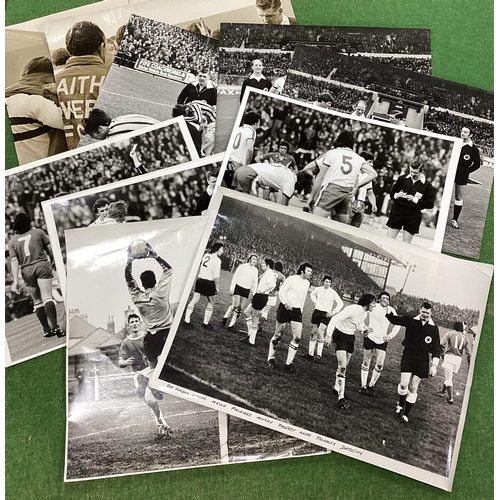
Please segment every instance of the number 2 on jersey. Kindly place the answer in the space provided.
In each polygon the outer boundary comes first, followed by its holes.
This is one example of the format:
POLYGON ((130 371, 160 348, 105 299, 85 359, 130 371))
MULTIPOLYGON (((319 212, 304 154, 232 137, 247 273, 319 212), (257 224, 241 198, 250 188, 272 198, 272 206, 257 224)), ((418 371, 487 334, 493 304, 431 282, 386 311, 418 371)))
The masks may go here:
POLYGON ((31 234, 28 234, 28 235, 21 237, 18 238, 19 243, 20 242, 24 242, 24 248, 23 246, 24 253, 26 257, 30 256, 29 244, 31 239, 31 234))
POLYGON ((203 267, 207 267, 207 265, 210 259, 210 254, 208 254, 203 258, 202 265, 203 267))

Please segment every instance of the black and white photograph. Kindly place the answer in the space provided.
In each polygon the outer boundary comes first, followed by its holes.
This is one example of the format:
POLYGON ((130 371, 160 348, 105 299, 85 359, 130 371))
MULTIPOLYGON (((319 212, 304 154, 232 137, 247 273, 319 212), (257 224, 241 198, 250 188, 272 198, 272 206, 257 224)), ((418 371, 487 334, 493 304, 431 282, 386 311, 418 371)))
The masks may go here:
MULTIPOLYGON (((51 55, 44 31, 44 24, 72 16, 87 16, 96 11, 103 9, 103 5, 98 3, 84 6, 7 27, 5 31, 5 69, 6 107, 8 115, 12 118, 11 128, 15 141, 15 147, 19 165, 42 159, 67 150, 62 119, 62 113, 56 91, 51 55)), ((125 0, 110 0, 105 4, 108 9, 128 6, 125 0)))
POLYGON ((188 399, 206 396, 202 404, 284 433, 447 490, 451 490, 467 408, 474 366, 493 270, 493 266, 458 259, 368 233, 222 188, 215 196, 215 211, 211 215, 167 340, 150 384, 154 388, 188 399))
POLYGON ((99 94, 99 98, 86 122, 85 136, 100 140, 108 136, 120 133, 123 128, 128 129, 144 123, 153 123, 173 117, 184 116, 200 156, 212 155, 215 135, 216 95, 218 64, 218 41, 210 37, 151 19, 132 14, 127 23, 118 52, 99 94))
POLYGON ((122 180, 115 183, 44 201, 42 207, 47 229, 47 233, 51 241, 55 264, 63 294, 66 283, 66 262, 65 231, 71 229, 121 223, 127 223, 192 216, 207 215, 211 199, 217 184, 223 155, 219 154, 177 166, 122 180))
MULTIPOLYGON (((412 69, 431 75, 431 41, 430 30, 422 29, 322 26, 264 26, 235 23, 222 23, 221 28, 219 59, 219 80, 217 100, 218 115, 217 119, 215 151, 226 150, 232 129, 245 88, 249 86, 281 94, 296 45, 304 44, 355 57, 412 69)), ((329 106, 329 99, 325 96, 324 106, 329 106)))
POLYGON ((463 139, 463 146, 454 181, 453 197, 450 202, 443 243, 443 251, 472 258, 479 258, 484 225, 493 182, 494 153, 493 144, 494 96, 492 92, 429 76, 402 68, 388 67, 369 61, 364 61, 341 54, 336 54, 313 47, 298 46, 294 54, 284 89, 284 94, 309 102, 321 93, 328 92, 333 98, 332 109, 342 112, 353 113, 387 123, 395 123, 409 128, 432 131, 463 139))
POLYGON ((330 218, 346 224, 421 247, 441 251, 447 213, 453 188, 453 182, 461 148, 461 140, 425 131, 412 130, 400 126, 345 114, 256 89, 246 89, 223 163, 225 185, 238 191, 250 194, 326 218, 330 218))
POLYGON ((172 319, 206 224, 206 217, 181 220, 160 220, 141 223, 71 230, 67 232, 68 261, 67 450, 65 481, 73 481, 147 472, 323 453, 325 449, 202 406, 196 400, 189 401, 159 392, 149 387, 148 378, 165 341, 172 319))
POLYGON ((24 241, 24 245, 17 243, 8 248, 5 277, 6 299, 5 331, 6 339, 6 366, 17 363, 65 345, 65 338, 52 334, 56 327, 65 332, 64 309, 59 278, 55 270, 51 244, 47 235, 47 225, 43 215, 41 202, 60 196, 81 191, 199 159, 190 135, 183 119, 176 118, 134 133, 126 134, 117 140, 108 139, 97 145, 90 145, 75 152, 68 152, 55 156, 49 162, 45 159, 6 171, 5 178, 5 242, 24 241), (24 276, 23 268, 37 261, 38 257, 48 262, 43 275, 24 276), (52 320, 47 323, 46 309, 52 315, 54 302, 59 322, 52 320), (44 289, 41 296, 38 280, 44 281, 44 289), (30 235, 34 230, 39 235, 31 240, 30 235), (49 280, 51 284, 46 291, 44 280, 49 280), (33 281, 33 286, 28 285, 26 280, 33 281), (46 308, 44 301, 49 304, 46 308))

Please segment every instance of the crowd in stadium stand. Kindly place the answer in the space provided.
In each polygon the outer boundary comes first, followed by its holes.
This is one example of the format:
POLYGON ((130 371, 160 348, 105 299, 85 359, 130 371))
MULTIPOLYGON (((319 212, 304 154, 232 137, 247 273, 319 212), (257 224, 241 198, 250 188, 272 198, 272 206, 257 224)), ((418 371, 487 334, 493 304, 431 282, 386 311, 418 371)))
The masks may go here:
POLYGON ((431 75, 432 73, 431 59, 424 57, 420 58, 416 57, 404 57, 382 56, 378 56, 366 55, 369 61, 381 64, 388 64, 394 67, 409 70, 427 75, 431 75))
POLYGON ((294 155, 300 172, 307 163, 332 147, 334 139, 345 126, 351 128, 355 138, 355 150, 358 154, 363 151, 372 153, 374 157, 374 167, 380 174, 374 182, 374 192, 378 201, 377 208, 379 216, 394 182, 401 173, 406 172, 410 162, 417 158, 425 164, 425 176, 438 189, 444 185, 448 165, 451 152, 451 143, 438 139, 416 135, 406 130, 402 131, 356 121, 351 122, 347 119, 313 110, 262 95, 250 95, 247 109, 255 109, 262 114, 261 126, 257 131, 254 155, 276 151, 280 140, 285 140, 291 144, 290 154, 294 155))
POLYGON ((244 25, 232 24, 229 28, 223 27, 221 31, 221 46, 262 49, 279 49, 290 44, 313 42, 317 42, 336 46, 338 50, 355 50, 360 52, 406 54, 430 54, 430 49, 429 31, 409 29, 375 29, 371 30, 366 28, 294 26, 292 34, 289 26, 273 26, 273 30, 269 30, 265 25, 255 25, 250 28, 244 25))
POLYGON ((118 54, 119 60, 132 55, 132 59, 142 58, 181 70, 196 69, 203 69, 210 72, 212 81, 218 70, 218 42, 214 39, 153 20, 132 15, 130 19, 118 54))
MULTIPOLYGON (((378 294, 382 289, 370 277, 347 256, 340 247, 346 243, 337 241, 330 235, 307 231, 307 223, 297 220, 293 222, 295 231, 290 231, 289 227, 290 221, 271 218, 268 224, 262 224, 262 219, 255 214, 233 213, 230 208, 224 210, 225 216, 217 219, 211 241, 222 241, 224 245, 224 268, 233 273, 239 264, 246 261, 251 253, 257 253, 259 258, 270 258, 282 262, 285 276, 293 276, 301 263, 307 261, 313 266, 313 274, 311 280, 311 286, 319 286, 324 274, 333 275, 332 287, 342 296, 347 296, 353 301, 364 293, 378 294), (297 234, 302 240, 297 245, 297 234)), ((456 306, 431 301, 433 308, 433 318, 439 325, 452 328, 454 321, 466 321, 469 327, 477 326, 479 319, 479 311, 470 309, 461 309, 456 306)), ((391 302, 399 314, 414 315, 418 314, 421 304, 429 299, 405 294, 400 291, 392 297, 391 302)))
POLYGON ((241 85, 244 79, 248 77, 252 72, 251 66, 254 59, 261 59, 264 67, 263 74, 272 80, 277 77, 282 76, 286 74, 290 65, 293 53, 289 52, 281 52, 277 53, 271 52, 266 53, 254 52, 238 52, 221 50, 220 55, 220 83, 228 85, 241 85))
POLYGON ((493 107, 493 93, 478 89, 469 88, 460 84, 443 80, 433 79, 425 75, 420 75, 417 79, 413 73, 400 69, 389 71, 379 65, 369 64, 364 60, 322 52, 319 58, 317 51, 313 54, 304 47, 299 54, 295 54, 293 69, 308 74, 339 81, 339 82, 369 89, 372 84, 385 85, 387 91, 392 91, 394 87, 410 91, 416 96, 420 95, 422 103, 431 105, 490 120, 494 120, 493 107))
MULTIPOLYGON (((364 100, 368 103, 374 99, 371 91, 363 91, 324 81, 313 81, 310 77, 291 73, 287 78, 286 94, 296 99, 313 102, 319 94, 326 92, 330 93, 334 100, 334 110, 350 114, 358 100, 364 100)), ((493 122, 480 121, 469 115, 465 118, 447 111, 441 111, 429 106, 429 110, 425 117, 425 123, 432 122, 437 125, 439 133, 455 137, 460 137, 460 129, 465 126, 470 126, 474 132, 472 137, 474 142, 486 156, 493 157, 493 151, 494 129, 493 122)), ((405 98, 412 98, 408 94, 405 98)))

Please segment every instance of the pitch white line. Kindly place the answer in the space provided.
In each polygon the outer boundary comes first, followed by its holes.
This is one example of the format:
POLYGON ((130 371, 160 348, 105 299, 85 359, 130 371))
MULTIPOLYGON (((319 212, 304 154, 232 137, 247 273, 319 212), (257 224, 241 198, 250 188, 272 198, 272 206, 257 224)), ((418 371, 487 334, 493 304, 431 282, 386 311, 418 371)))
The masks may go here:
POLYGON ((104 90, 100 92, 102 93, 100 94, 106 94, 104 93, 121 97, 125 97, 125 98, 142 102, 145 102, 151 104, 156 104, 160 106, 168 107, 172 107, 173 106, 168 104, 147 100, 149 99, 143 99, 127 95, 116 93, 118 92, 113 92, 105 90, 104 90))

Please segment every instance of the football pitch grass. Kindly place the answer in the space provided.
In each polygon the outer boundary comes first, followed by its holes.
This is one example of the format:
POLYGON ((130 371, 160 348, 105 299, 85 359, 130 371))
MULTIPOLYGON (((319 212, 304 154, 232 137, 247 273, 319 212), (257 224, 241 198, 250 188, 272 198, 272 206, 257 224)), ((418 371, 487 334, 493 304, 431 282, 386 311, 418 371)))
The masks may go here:
POLYGON ((113 64, 100 93, 95 107, 103 110, 114 118, 126 114, 142 114, 161 121, 172 119, 172 110, 177 102, 177 97, 185 85, 165 78, 151 75, 141 71, 123 67, 113 64))
POLYGON ((442 251, 453 254, 473 258, 479 258, 483 232, 493 235, 493 227, 485 227, 486 218, 490 196, 493 197, 493 183, 494 169, 483 166, 470 176, 483 184, 479 185, 470 184, 465 187, 464 198, 464 205, 458 221, 459 225, 459 229, 455 229, 451 227, 451 221, 453 218, 453 198, 448 216, 442 251))
MULTIPOLYGON (((231 300, 228 292, 232 275, 223 270, 220 281, 220 292, 217 297, 211 322, 215 328, 210 331, 200 328, 205 304, 204 299, 197 305, 189 326, 181 325, 178 330, 160 378, 164 380, 230 403, 276 417, 294 425, 366 450, 442 475, 447 475, 448 454, 456 436, 467 375, 467 363, 463 362, 459 373, 454 376, 455 405, 450 405, 436 395, 444 383, 443 368, 439 367, 437 377, 421 381, 417 402, 411 412, 409 425, 402 424, 395 416, 395 407, 398 400, 397 388, 400 377, 403 331, 389 344, 384 371, 376 384, 374 398, 358 394, 362 356, 362 339, 357 338, 354 352, 346 376, 346 398, 351 408, 347 411, 339 410, 332 392, 337 364, 333 346, 324 350, 320 365, 301 357, 307 352, 313 303, 307 299, 303 314, 304 326, 301 343, 294 363, 298 372, 295 377, 283 369, 291 336, 289 326, 276 353, 278 368, 272 369, 267 364, 268 346, 274 330, 276 308, 272 309, 263 331, 258 333, 255 347, 242 342, 246 336, 244 320, 240 318, 235 326, 235 331, 228 331, 221 323, 222 317, 231 300), (171 365, 183 370, 171 369, 171 365)), ((440 328, 441 336, 449 329, 440 328)))

